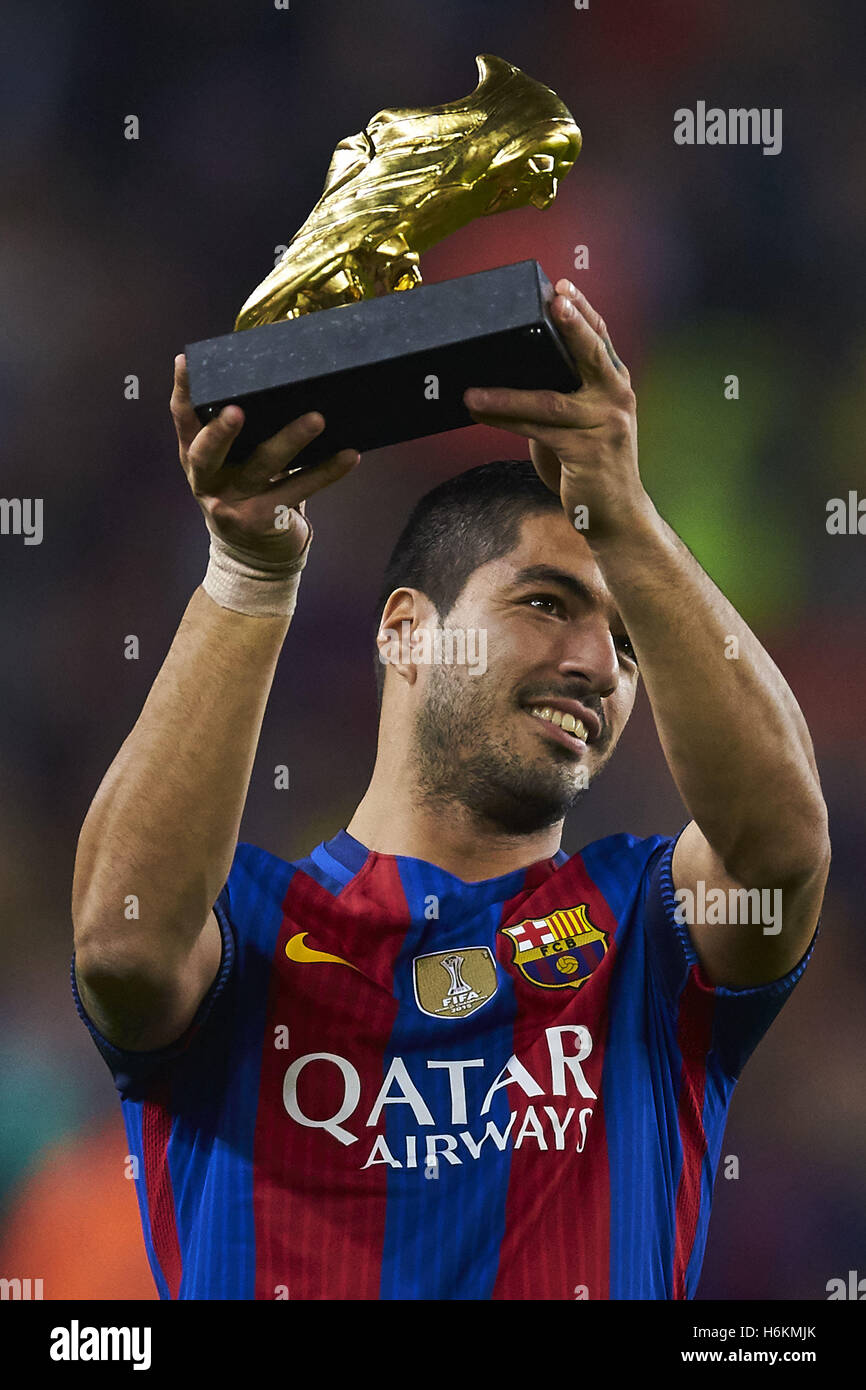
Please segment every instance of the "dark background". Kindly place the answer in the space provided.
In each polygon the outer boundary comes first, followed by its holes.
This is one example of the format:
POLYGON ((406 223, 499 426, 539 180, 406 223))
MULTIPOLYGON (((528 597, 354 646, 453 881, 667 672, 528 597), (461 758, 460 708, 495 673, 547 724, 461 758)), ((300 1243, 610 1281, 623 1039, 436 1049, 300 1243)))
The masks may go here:
MULTIPOLYGON (((866 339, 863 327, 866 108, 859 4, 795 0, 591 0, 587 12, 567 3, 293 0, 287 12, 261 0, 67 4, 6 0, 0 110, 0 284, 0 404, 3 496, 44 498, 43 544, 2 535, 0 883, 3 953, 0 1053, 0 1275, 45 1278, 45 1297, 152 1297, 131 1183, 122 1178, 126 1142, 109 1073, 75 1014, 69 989, 70 886, 77 833, 98 782, 136 718, 206 561, 207 534, 179 467, 168 407, 173 357, 186 343, 223 332, 318 198, 333 147, 385 105, 438 105, 475 88, 474 54, 493 51, 556 89, 583 130, 584 150, 551 209, 514 211, 469 226, 423 258, 426 282, 535 256, 552 280, 570 274, 604 316, 637 387, 643 476, 658 505, 758 633, 793 687, 812 728, 830 812, 835 855, 820 944, 802 983, 748 1066, 732 1102, 699 1297, 825 1299, 828 1279, 866 1270, 864 1195, 864 737, 864 537, 826 534, 827 500, 865 486, 866 339), (675 109, 707 105, 783 108, 783 151, 773 158, 756 147, 677 147, 673 139, 675 109), (724 376, 739 375, 740 400, 724 400, 724 376), (590 269, 573 271, 575 245, 589 246, 590 269), (140 400, 123 398, 127 374, 140 377, 140 400), (140 139, 124 139, 125 115, 140 117, 140 139), (124 659, 126 635, 139 636, 140 659, 124 659), (739 1179, 722 1176, 728 1154, 739 1157, 739 1179)), ((412 501, 435 482, 486 458, 526 455, 524 440, 477 427, 366 455, 354 475, 310 503, 317 535, 269 708, 241 836, 291 860, 347 822, 365 787, 375 751, 374 602, 386 557, 412 501), (290 765, 291 790, 273 790, 274 764, 290 765)), ((642 697, 611 768, 566 827, 567 850, 614 831, 673 833, 685 820, 642 697)))

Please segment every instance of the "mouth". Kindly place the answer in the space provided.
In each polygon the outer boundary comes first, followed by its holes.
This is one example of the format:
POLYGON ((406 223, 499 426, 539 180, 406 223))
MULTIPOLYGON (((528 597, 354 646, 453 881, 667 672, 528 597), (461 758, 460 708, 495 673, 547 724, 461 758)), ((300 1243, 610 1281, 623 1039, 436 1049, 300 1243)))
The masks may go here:
POLYGON ((559 701, 555 702, 537 702, 526 707, 527 712, 534 718, 545 725, 547 732, 558 741, 580 753, 585 752, 589 744, 599 736, 600 725, 596 716, 578 706, 573 701, 559 701))

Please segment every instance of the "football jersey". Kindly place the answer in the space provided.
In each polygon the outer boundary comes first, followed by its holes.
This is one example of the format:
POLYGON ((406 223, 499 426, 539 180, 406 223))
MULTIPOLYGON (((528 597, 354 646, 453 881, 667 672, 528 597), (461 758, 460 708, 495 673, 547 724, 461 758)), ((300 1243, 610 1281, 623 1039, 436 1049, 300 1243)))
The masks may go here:
POLYGON ((708 983, 678 909, 670 870, 675 837, 615 835, 488 880, 468 883, 425 860, 372 852, 343 830, 294 864, 242 842, 215 908, 223 940, 220 969, 187 1031, 172 1045, 148 1052, 121 1051, 102 1036, 84 1011, 72 969, 74 1000, 120 1092, 148 1258, 163 1299, 456 1300, 684 1299, 694 1297, 704 1252, 713 1186, 730 1099, 743 1065, 804 971, 815 942, 788 976, 759 987, 735 990, 708 983))

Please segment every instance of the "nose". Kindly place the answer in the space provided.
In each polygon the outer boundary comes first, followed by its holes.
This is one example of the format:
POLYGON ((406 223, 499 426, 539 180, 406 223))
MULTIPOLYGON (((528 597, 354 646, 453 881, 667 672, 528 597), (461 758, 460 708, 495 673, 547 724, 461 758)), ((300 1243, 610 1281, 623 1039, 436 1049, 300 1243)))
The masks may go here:
POLYGON ((614 640, 607 622, 599 615, 587 616, 582 622, 569 626, 570 630, 564 637, 563 648, 559 656, 558 671, 563 676, 580 676, 587 684, 587 692, 603 697, 611 695, 617 688, 620 677, 619 661, 614 640))

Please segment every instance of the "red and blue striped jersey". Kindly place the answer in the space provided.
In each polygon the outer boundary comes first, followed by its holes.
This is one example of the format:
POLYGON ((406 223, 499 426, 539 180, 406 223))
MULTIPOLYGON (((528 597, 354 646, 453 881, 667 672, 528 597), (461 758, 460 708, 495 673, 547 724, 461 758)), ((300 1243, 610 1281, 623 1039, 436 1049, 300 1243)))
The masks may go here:
POLYGON ((121 1051, 104 1038, 85 1013, 72 976, 76 1006, 112 1072, 122 1102, 147 1251, 160 1296, 167 1299, 445 1300, 528 1299, 680 1299, 694 1297, 704 1252, 713 1186, 731 1094, 745 1062, 804 970, 815 942, 790 975, 761 987, 737 990, 711 986, 701 970, 687 927, 678 922, 671 873, 674 838, 616 835, 489 880, 467 883, 427 861, 372 852, 343 830, 295 864, 241 843, 215 909, 223 939, 221 967, 191 1026, 175 1044, 152 1052, 121 1051))

